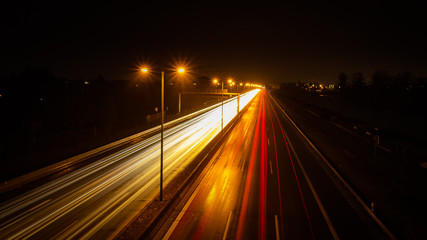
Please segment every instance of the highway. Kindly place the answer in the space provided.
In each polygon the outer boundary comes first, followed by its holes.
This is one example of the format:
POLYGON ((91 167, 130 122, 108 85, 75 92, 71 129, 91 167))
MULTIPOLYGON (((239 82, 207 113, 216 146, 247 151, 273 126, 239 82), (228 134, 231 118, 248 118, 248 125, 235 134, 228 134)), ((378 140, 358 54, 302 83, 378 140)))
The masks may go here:
POLYGON ((174 210, 157 233, 155 239, 385 239, 389 238, 366 213, 353 202, 348 200, 343 186, 336 182, 322 163, 322 159, 292 122, 269 95, 265 91, 261 91, 219 146, 205 170, 197 179, 192 188, 174 210))
MULTIPOLYGON (((0 239, 111 239, 142 209, 159 193, 160 133, 137 142, 126 148, 29 191, 0 205, 0 239)), ((209 110, 199 114, 195 114, 190 120, 176 124, 164 132, 164 181, 165 185, 194 159, 197 155, 215 136, 221 132, 221 102, 209 110)), ((236 98, 225 101, 223 107, 223 119, 225 127, 237 113, 238 106, 242 109, 260 90, 254 90, 241 96, 239 106, 236 98)))

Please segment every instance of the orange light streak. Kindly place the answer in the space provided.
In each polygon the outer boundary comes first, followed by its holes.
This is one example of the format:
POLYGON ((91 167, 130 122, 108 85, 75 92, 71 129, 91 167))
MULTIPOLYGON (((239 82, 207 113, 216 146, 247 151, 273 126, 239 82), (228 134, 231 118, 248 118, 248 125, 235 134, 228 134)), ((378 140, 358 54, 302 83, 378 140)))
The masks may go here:
POLYGON ((245 188, 242 203, 242 205, 239 218, 238 227, 236 237, 237 240, 243 239, 243 234, 245 218, 246 218, 247 209, 249 198, 250 187, 252 180, 252 175, 254 170, 254 166, 256 159, 257 152, 259 141, 261 118, 261 106, 259 109, 256 127, 254 135, 249 164, 247 178, 246 176, 245 188))
POLYGON ((266 235, 266 195, 267 173, 267 148, 266 134, 265 111, 265 94, 266 93, 262 92, 261 99, 262 116, 261 139, 261 165, 260 172, 261 170, 260 179, 260 195, 259 212, 260 216, 259 223, 259 239, 265 239, 266 235))

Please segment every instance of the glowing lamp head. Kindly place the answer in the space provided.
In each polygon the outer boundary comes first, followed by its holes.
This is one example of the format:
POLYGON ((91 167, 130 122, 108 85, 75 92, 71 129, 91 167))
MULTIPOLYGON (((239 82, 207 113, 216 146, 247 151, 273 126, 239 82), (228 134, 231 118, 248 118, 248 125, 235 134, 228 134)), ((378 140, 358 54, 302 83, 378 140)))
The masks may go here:
POLYGON ((182 73, 181 74, 185 72, 185 69, 183 68, 179 68, 178 71, 178 73, 182 73))
POLYGON ((148 69, 147 68, 143 68, 142 67, 141 72, 146 73, 148 72, 148 69))
POLYGON ((218 80, 217 79, 213 79, 213 83, 216 84, 218 83, 218 80))

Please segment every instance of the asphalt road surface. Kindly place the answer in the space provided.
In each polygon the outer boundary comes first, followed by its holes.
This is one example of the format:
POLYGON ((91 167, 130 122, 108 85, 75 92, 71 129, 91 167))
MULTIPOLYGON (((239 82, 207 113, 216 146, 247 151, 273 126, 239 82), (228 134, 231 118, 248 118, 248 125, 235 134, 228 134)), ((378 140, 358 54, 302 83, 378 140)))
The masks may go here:
MULTIPOLYGON (((29 191, 13 199, 0 203, 0 239, 107 239, 112 238, 159 193, 159 172, 160 138, 158 134, 147 138, 100 160, 76 170, 29 191)), ((255 90, 241 97, 239 106, 236 98, 226 101, 222 108, 221 104, 202 114, 197 114, 191 119, 166 130, 164 136, 164 181, 165 185, 193 159, 221 130, 221 109, 225 110, 222 118, 225 126, 237 113, 237 107, 243 108, 246 104, 259 90, 255 90)))
POLYGON ((205 171, 198 177, 193 187, 178 205, 156 236, 157 239, 385 239, 389 238, 357 203, 348 196, 344 187, 329 172, 322 163, 323 159, 316 152, 269 95, 263 90, 254 100, 235 126, 224 139, 205 171))

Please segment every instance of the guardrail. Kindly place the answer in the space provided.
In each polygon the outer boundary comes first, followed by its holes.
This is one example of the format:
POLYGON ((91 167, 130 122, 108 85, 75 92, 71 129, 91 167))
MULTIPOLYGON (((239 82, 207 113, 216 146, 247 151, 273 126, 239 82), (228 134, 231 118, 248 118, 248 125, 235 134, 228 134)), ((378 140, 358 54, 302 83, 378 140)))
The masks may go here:
MULTIPOLYGON (((0 186, 0 193, 2 193, 21 187, 24 185, 68 168, 72 166, 80 163, 84 161, 95 157, 101 154, 119 147, 128 144, 136 139, 151 135, 156 133, 160 131, 160 125, 141 132, 105 145, 80 154, 51 165, 45 167, 23 175, 1 183, 0 186)), ((187 120, 204 113, 209 111, 221 105, 221 102, 206 108, 184 116, 166 123, 163 127, 168 128, 174 125, 187 120)), ((234 97, 223 102, 227 103, 234 100, 234 97)), ((243 96, 247 94, 242 94, 243 96)))
POLYGON ((337 179, 338 182, 341 183, 342 187, 346 189, 350 193, 353 198, 360 206, 372 219, 379 227, 389 238, 394 240, 397 239, 389 229, 385 225, 373 212, 365 202, 362 198, 353 188, 341 175, 332 165, 329 161, 318 149, 306 135, 285 111, 279 103, 269 94, 269 96, 280 109, 285 117, 291 122, 294 127, 300 134, 304 139, 322 160, 325 165, 333 174, 337 179))

